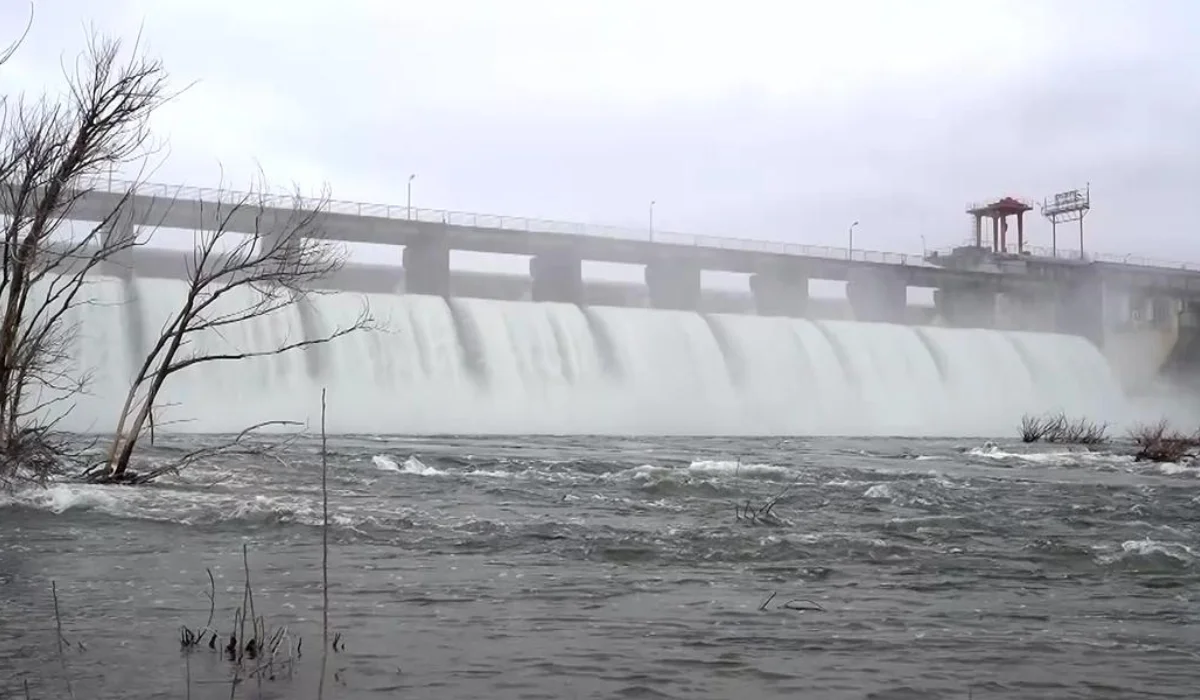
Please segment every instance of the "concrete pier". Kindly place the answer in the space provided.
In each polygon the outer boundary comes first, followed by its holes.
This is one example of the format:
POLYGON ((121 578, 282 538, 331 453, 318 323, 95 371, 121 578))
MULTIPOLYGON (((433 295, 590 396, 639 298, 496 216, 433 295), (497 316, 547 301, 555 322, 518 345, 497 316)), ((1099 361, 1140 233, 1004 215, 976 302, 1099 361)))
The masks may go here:
POLYGON ((138 218, 138 213, 134 208, 134 202, 130 201, 116 211, 101 230, 101 244, 105 250, 115 250, 116 252, 106 257, 100 265, 101 272, 126 279, 133 275, 133 247, 137 231, 134 223, 138 218))
POLYGON ((403 265, 405 273, 405 289, 407 293, 441 296, 445 297, 451 294, 450 282, 449 247, 444 237, 428 236, 421 239, 410 240, 403 248, 403 265))
POLYGON ((979 327, 988 328, 995 327, 997 319, 997 295, 994 290, 982 285, 955 285, 936 290, 934 295, 935 305, 940 315, 948 325, 959 327, 979 327))
POLYGON ((808 278, 800 275, 788 275, 777 271, 751 274, 750 285, 758 315, 771 316, 800 317, 804 315, 808 307, 809 295, 808 278))
POLYGON ((1102 346, 1104 338, 1104 317, 1105 289, 1101 278, 1094 274, 1077 274, 1071 279, 1061 281, 1057 286, 1054 300, 1055 304, 1056 328, 1058 332, 1083 336, 1102 346))
POLYGON ((646 264, 644 275, 651 307, 661 309, 694 310, 698 308, 701 295, 701 267, 693 261, 681 258, 666 258, 646 264))
POLYGON ((531 296, 533 301, 558 302, 581 305, 585 302, 582 272, 582 258, 570 251, 544 253, 531 257, 529 263, 531 282, 531 296))
POLYGON ((856 320, 863 321, 899 323, 903 321, 907 304, 907 285, 903 277, 885 268, 850 268, 846 290, 846 295, 854 311, 856 320))
POLYGON ((987 327, 1009 330, 1019 330, 1043 332, 1055 332, 1057 327, 1055 306, 1051 301, 1038 294, 1041 290, 1036 288, 1029 290, 1010 290, 996 296, 995 324, 987 327))

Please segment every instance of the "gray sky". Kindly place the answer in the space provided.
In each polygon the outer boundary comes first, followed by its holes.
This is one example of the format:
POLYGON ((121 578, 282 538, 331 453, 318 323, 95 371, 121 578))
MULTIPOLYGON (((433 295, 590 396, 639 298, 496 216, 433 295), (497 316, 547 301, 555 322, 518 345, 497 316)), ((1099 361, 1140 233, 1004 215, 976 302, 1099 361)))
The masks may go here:
MULTIPOLYGON (((149 51, 163 58, 178 85, 199 82, 158 115, 156 127, 171 149, 154 179, 203 186, 248 183, 258 163, 278 186, 296 181, 313 190, 326 180, 338 199, 404 203, 407 176, 415 172, 414 205, 644 227, 652 198, 657 229, 843 246, 849 221, 859 220, 855 247, 910 252, 959 243, 969 232, 966 202, 1007 194, 1037 199, 1091 181, 1095 209, 1087 220, 1089 249, 1200 262, 1200 230, 1186 206, 1200 184, 1200 5, 1186 0, 777 2, 390 0, 37 0, 30 42, 0 77, 2 89, 59 89, 61 61, 79 50, 88 24, 132 38, 141 24, 149 51)), ((29 6, 22 0, 0 0, 0 31, 21 26, 29 6)), ((1030 226, 1032 245, 1049 245, 1049 224, 1035 217, 1030 226)))

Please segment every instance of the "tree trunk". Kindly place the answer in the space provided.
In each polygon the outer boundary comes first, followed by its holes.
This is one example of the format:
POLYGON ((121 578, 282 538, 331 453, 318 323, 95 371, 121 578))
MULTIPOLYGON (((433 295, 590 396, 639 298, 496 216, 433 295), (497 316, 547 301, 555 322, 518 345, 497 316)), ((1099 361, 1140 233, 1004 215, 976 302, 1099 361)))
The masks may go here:
MULTIPOLYGON (((149 388, 132 424, 128 430, 123 430, 131 401, 127 401, 127 406, 118 424, 118 431, 114 438, 114 449, 110 455, 110 477, 118 478, 124 475, 140 434, 151 412, 156 398, 167 377, 175 355, 182 342, 186 325, 182 322, 175 331, 170 343, 159 361, 151 379, 149 388)), ((142 382, 136 382, 131 389, 131 399, 142 382)), ((191 309, 190 299, 186 308, 191 309)))

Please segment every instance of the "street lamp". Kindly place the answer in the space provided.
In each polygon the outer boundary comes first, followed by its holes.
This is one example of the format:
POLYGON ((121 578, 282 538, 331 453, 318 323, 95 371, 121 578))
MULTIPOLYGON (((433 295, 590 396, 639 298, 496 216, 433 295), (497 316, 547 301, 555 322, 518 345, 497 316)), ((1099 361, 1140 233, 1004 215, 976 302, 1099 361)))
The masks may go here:
POLYGON ((407 183, 407 218, 412 219, 412 183, 416 176, 416 174, 410 174, 407 183))
POLYGON ((848 260, 852 259, 852 253, 854 245, 853 238, 854 233, 854 229, 859 223, 858 221, 854 221, 850 226, 848 232, 848 247, 847 258, 848 260))
POLYGON ((655 200, 651 200, 649 206, 649 238, 650 242, 653 242, 654 231, 653 218, 654 212, 655 200))

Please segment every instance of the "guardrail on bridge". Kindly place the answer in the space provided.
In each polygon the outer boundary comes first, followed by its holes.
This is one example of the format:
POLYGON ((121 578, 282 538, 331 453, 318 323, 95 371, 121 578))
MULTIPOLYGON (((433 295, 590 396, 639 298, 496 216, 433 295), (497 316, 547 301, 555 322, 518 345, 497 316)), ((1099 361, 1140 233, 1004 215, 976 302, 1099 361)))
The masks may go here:
MULTIPOLYGON (((837 260, 926 267, 932 267, 923 255, 829 246, 810 245, 753 239, 723 237, 542 219, 342 200, 299 197, 301 208, 323 208, 330 213, 512 231, 591 236, 627 240, 650 241, 669 244, 803 256, 837 260)), ((251 201, 257 205, 290 208, 297 204, 297 196, 289 194, 252 193, 230 189, 205 188, 102 178, 95 178, 84 185, 94 190, 114 194, 123 194, 131 190, 141 196, 233 204, 251 201)), ((1200 271, 1200 263, 1177 262, 1139 256, 1088 252, 1081 258, 1087 262, 1104 262, 1176 270, 1200 271)), ((1080 251, 1026 246, 1025 250, 1032 255, 1067 260, 1081 260, 1080 251)))
MULTIPOLYGON (((689 234, 667 231, 598 225, 533 218, 339 200, 299 197, 301 208, 314 209, 321 207, 331 213, 511 231, 591 236, 733 250, 739 250, 862 262, 929 267, 922 255, 828 246, 809 245, 762 240, 689 234)), ((265 206, 290 208, 296 205, 297 199, 294 195, 267 194, 215 188, 203 188, 100 178, 83 185, 93 190, 113 194, 123 194, 131 190, 139 196, 210 202, 232 205, 247 202, 265 206)))

